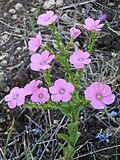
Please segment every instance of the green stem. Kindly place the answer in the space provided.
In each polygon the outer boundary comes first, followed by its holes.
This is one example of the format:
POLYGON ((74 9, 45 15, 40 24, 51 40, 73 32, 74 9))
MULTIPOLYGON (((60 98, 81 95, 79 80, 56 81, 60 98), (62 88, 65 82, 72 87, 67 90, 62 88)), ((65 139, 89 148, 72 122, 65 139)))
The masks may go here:
MULTIPOLYGON (((56 42, 56 44, 61 54, 57 54, 56 57, 57 60, 63 67, 64 72, 68 74, 69 78, 71 78, 71 73, 70 66, 68 62, 68 55, 67 55, 65 47, 61 41, 61 39, 58 32, 57 31, 57 30, 54 24, 53 24, 49 25, 49 26, 55 38, 56 42)), ((67 46, 67 49, 69 49, 73 41, 71 39, 67 46)))
POLYGON ((66 47, 67 52, 69 50, 73 42, 73 40, 71 38, 66 47))
POLYGON ((46 45, 42 45, 41 47, 43 50, 47 50, 52 54, 54 54, 52 50, 46 45))
POLYGON ((14 124, 14 120, 13 118, 12 124, 9 130, 9 131, 5 145, 4 149, 4 153, 3 160, 7 160, 5 155, 6 155, 8 143, 9 143, 11 135, 13 130, 14 124))
POLYGON ((56 42, 56 44, 59 50, 60 50, 63 55, 66 55, 65 47, 64 46, 61 42, 60 36, 59 35, 54 24, 53 24, 49 25, 49 26, 51 30, 54 35, 56 42))
POLYGON ((93 48, 95 43, 96 31, 91 31, 91 38, 89 42, 88 48, 88 52, 91 54, 92 54, 93 48))
POLYGON ((50 74, 51 70, 50 69, 46 69, 43 74, 44 75, 44 79, 48 86, 49 88, 52 84, 51 83, 51 78, 50 74))

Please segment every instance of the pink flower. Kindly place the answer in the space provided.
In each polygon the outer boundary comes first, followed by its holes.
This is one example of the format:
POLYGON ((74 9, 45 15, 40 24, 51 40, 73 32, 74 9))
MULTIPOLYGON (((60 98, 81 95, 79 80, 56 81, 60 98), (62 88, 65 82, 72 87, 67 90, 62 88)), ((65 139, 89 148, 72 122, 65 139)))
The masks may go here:
POLYGON ((91 55, 87 52, 83 52, 82 50, 78 50, 74 52, 70 57, 70 63, 74 65, 75 68, 83 68, 85 64, 87 64, 91 63, 91 59, 89 58, 87 58, 91 55))
POLYGON ((31 82, 24 87, 25 95, 29 95, 33 94, 33 91, 34 93, 37 88, 38 90, 38 85, 42 82, 39 80, 32 80, 31 82))
POLYGON ((51 66, 47 63, 49 63, 53 60, 55 56, 54 55, 50 55, 49 57, 49 51, 46 50, 44 51, 40 54, 37 53, 32 55, 31 57, 31 61, 30 66, 32 70, 36 71, 49 69, 51 66))
POLYGON ((33 92, 32 96, 31 97, 32 102, 37 102, 44 103, 48 101, 50 97, 49 92, 48 94, 48 89, 43 87, 40 88, 35 90, 37 91, 33 92))
POLYGON ((88 18, 86 19, 85 20, 85 25, 83 25, 84 28, 91 31, 93 30, 100 31, 104 24, 100 24, 100 20, 95 20, 95 22, 93 18, 88 18))
POLYGON ((39 16, 37 22, 37 24, 45 26, 49 26, 48 25, 53 23, 53 21, 54 23, 57 18, 57 16, 56 14, 55 16, 53 11, 47 11, 46 13, 39 16))
POLYGON ((85 98, 90 101, 91 101, 91 105, 96 109, 104 109, 106 104, 107 105, 108 105, 114 102, 115 100, 115 96, 116 95, 112 94, 111 88, 108 85, 104 84, 103 84, 100 82, 95 82, 93 83, 86 89, 84 93, 85 93, 85 98))
POLYGON ((9 108, 12 109, 16 107, 17 106, 22 106, 20 105, 24 104, 25 98, 24 89, 23 88, 13 87, 15 88, 11 89, 10 94, 9 94, 4 97, 5 101, 9 102, 8 103, 9 108))
POLYGON ((81 33, 82 32, 78 29, 74 27, 73 26, 70 30, 70 35, 72 40, 76 39, 81 33))
POLYGON ((49 89, 49 90, 52 95, 51 94, 51 99, 56 102, 60 102, 61 101, 65 102, 69 101, 72 97, 71 95, 74 91, 74 87, 72 83, 68 82, 67 82, 63 79, 59 79, 54 82, 54 86, 51 86, 49 89))
POLYGON ((42 44, 42 37, 40 32, 39 32, 36 37, 37 38, 30 38, 30 42, 29 40, 28 45, 29 47, 27 48, 31 51, 36 51, 42 44))

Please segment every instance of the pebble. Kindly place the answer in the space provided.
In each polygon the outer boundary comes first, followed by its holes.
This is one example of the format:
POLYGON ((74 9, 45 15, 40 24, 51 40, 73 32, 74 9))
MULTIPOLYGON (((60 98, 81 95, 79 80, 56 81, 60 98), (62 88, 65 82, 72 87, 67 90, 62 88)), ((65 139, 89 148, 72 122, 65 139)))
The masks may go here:
POLYGON ((20 47, 17 47, 16 50, 19 51, 23 48, 20 47))
POLYGON ((31 11, 32 12, 34 13, 36 10, 36 8, 32 8, 31 11))
POLYGON ((4 55, 0 56, 0 61, 4 59, 6 56, 7 55, 4 55))
POLYGON ((49 0, 45 1, 45 2, 43 6, 44 9, 50 9, 54 4, 55 6, 56 1, 55 3, 55 0, 49 0))
POLYGON ((16 28, 14 31, 15 32, 13 33, 20 34, 21 30, 20 32, 20 29, 16 28))
POLYGON ((58 120, 54 120, 53 123, 54 124, 58 124, 59 121, 58 120))
POLYGON ((63 0, 57 0, 56 3, 56 7, 60 7, 63 6, 63 0))
POLYGON ((15 14, 16 12, 16 10, 12 8, 12 10, 11 8, 8 12, 12 14, 15 14))
POLYGON ((118 6, 119 10, 120 8, 120 3, 118 6))
POLYGON ((61 20, 66 21, 64 22, 69 22, 71 18, 66 14, 68 13, 66 13, 61 16, 61 20))
POLYGON ((4 15, 4 17, 7 17, 8 15, 9 14, 5 12, 4 15))
POLYGON ((4 41, 6 41, 8 39, 8 35, 6 34, 4 35, 0 38, 4 41))
POLYGON ((7 60, 2 60, 1 63, 2 66, 7 66, 8 63, 7 60))
POLYGON ((17 15, 13 15, 11 18, 15 20, 17 19, 17 15))
POLYGON ((9 92, 10 91, 10 87, 8 85, 6 88, 5 86, 4 92, 9 92))
POLYGON ((75 41, 75 44, 78 48, 80 45, 81 44, 77 41, 75 41))
POLYGON ((86 12, 85 8, 82 8, 81 11, 84 15, 86 12))
POLYGON ((42 0, 38 0, 39 3, 42 3, 42 0))
POLYGON ((15 8, 17 11, 23 8, 23 4, 19 3, 18 2, 15 6, 15 8))
POLYGON ((113 7, 115 4, 112 2, 108 3, 108 6, 113 7))

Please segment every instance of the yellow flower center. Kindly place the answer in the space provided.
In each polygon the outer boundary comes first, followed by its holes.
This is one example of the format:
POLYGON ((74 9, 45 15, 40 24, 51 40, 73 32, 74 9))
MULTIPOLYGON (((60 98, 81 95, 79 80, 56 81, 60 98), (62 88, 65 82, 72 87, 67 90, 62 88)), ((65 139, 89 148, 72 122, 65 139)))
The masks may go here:
POLYGON ((101 95, 97 95, 96 97, 99 101, 100 99, 101 101, 102 97, 101 95))

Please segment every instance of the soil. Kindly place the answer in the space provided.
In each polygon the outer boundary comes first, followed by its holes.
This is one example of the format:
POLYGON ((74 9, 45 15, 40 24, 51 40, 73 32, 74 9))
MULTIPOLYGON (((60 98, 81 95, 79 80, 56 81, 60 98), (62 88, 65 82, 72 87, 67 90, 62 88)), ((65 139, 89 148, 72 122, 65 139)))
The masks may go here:
MULTIPOLYGON (((59 158, 62 153, 58 144, 61 140, 55 135, 59 132, 66 132, 66 127, 69 119, 62 114, 59 110, 47 111, 40 109, 34 109, 23 107, 19 107, 11 111, 3 100, 4 96, 8 94, 11 89, 16 86, 23 87, 29 82, 34 79, 39 79, 43 81, 42 72, 34 72, 29 69, 30 57, 33 53, 28 50, 27 43, 30 37, 35 36, 37 31, 40 30, 43 36, 43 41, 51 43, 51 47, 55 47, 52 34, 48 30, 47 28, 36 26, 36 19, 39 14, 45 12, 44 5, 45 1, 41 0, 0 0, 0 33, 1 37, 0 42, 0 160, 4 159, 3 158, 6 141, 10 132, 12 123, 14 123, 10 137, 9 143, 7 144, 6 157, 9 160, 55 160, 59 158), (23 4, 19 11, 14 8, 17 3, 23 4), (13 13, 10 13, 10 9, 14 9, 13 13), (34 132, 37 127, 38 133, 34 132)), ((87 48, 88 36, 79 24, 79 23, 84 24, 84 19, 89 16, 95 18, 101 13, 106 13, 109 27, 105 26, 101 32, 98 35, 92 58, 92 62, 91 66, 84 69, 82 79, 81 77, 82 84, 81 89, 82 93, 86 87, 93 82, 100 81, 111 86, 116 97, 116 101, 107 108, 108 112, 116 111, 117 113, 113 121, 105 114, 88 106, 80 113, 79 124, 79 131, 81 135, 78 141, 75 149, 76 153, 73 160, 120 160, 120 84, 120 9, 120 4, 119 0, 95 0, 91 1, 81 0, 65 0, 62 5, 57 7, 55 4, 48 9, 54 10, 59 17, 57 24, 59 30, 63 41, 66 42, 69 37, 69 29, 76 24, 82 31, 81 37, 76 39, 73 45, 77 48, 80 48, 84 50, 87 48), (101 130, 104 134, 109 130, 112 134, 108 143, 106 141, 100 142, 96 136, 101 130)), ((55 61, 55 68, 53 68, 52 73, 53 80, 64 76, 59 70, 59 66, 55 61)))

